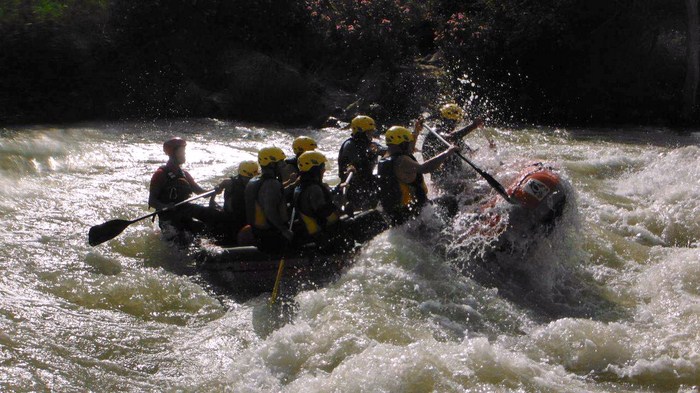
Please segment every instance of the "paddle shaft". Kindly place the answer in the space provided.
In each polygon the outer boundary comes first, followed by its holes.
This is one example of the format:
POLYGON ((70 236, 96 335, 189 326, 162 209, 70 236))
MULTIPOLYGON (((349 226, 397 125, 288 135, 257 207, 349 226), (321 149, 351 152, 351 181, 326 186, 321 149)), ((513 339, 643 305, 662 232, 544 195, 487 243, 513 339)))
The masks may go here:
POLYGON ((343 189, 343 196, 346 196, 347 192, 347 190, 354 174, 354 172, 350 172, 347 177, 344 183, 345 183, 346 186, 343 189))
MULTIPOLYGON (((284 268, 284 259, 285 261, 284 253, 286 252, 287 246, 283 251, 283 255, 280 261, 278 266, 278 270, 276 278, 269 303, 274 304, 278 295, 279 287, 281 280, 284 268)), ((293 208, 290 220, 289 229, 291 231, 293 226, 293 222, 295 217, 296 210, 297 209, 293 208)), ((289 242, 285 243, 288 245, 289 242)))
MULTIPOLYGON (((477 166, 459 152, 455 152, 459 158, 460 158, 468 164, 487 181, 488 184, 503 197, 506 201, 510 203, 514 203, 510 197, 507 193, 505 189, 497 180, 477 166)), ((424 125, 425 128, 447 146, 451 146, 451 144, 440 135, 436 131, 430 127, 426 125, 424 125)))
POLYGON ((144 216, 135 219, 130 221, 131 224, 135 223, 144 219, 152 217, 158 214, 166 212, 174 209, 182 205, 191 201, 209 196, 215 193, 217 190, 211 190, 206 192, 192 197, 176 204, 170 207, 167 207, 144 216))
POLYGON ((179 206, 199 198, 205 197, 215 193, 215 189, 185 200, 174 205, 143 216, 130 221, 118 219, 109 221, 102 224, 91 227, 88 233, 88 242, 91 246, 95 246, 110 240, 122 233, 129 225, 164 212, 172 210, 179 206))

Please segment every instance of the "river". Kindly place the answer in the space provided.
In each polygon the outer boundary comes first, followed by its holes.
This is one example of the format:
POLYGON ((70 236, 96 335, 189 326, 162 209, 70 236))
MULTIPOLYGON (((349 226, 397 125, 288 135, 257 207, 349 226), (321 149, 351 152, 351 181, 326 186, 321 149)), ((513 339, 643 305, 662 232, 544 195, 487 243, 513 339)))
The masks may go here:
POLYGON ((337 129, 287 129, 206 119, 170 121, 97 123, 68 126, 9 127, 0 132, 0 391, 27 392, 140 391, 255 391, 524 392, 624 392, 639 391, 698 392, 700 377, 700 134, 645 128, 590 130, 485 128, 470 135, 466 142, 478 149, 472 159, 505 184, 526 164, 540 159, 556 165, 575 191, 567 221, 523 263, 534 273, 528 291, 509 288, 507 283, 489 284, 466 271, 464 256, 444 258, 401 228, 389 230, 367 244, 338 279, 319 289, 300 292, 284 308, 269 308, 266 296, 241 301, 215 290, 195 274, 185 274, 177 268, 190 262, 161 242, 157 227, 149 219, 131 226, 119 237, 94 249, 87 245, 87 228, 113 218, 134 218, 147 213, 147 189, 151 174, 164 160, 161 143, 174 134, 188 139, 187 168, 205 189, 218 183, 244 159, 254 159, 257 149, 269 143, 289 147, 294 136, 304 134, 317 138, 321 151, 331 159, 328 181, 335 181, 337 148, 349 131, 337 129), (497 150, 489 149, 485 135, 497 142, 497 150))

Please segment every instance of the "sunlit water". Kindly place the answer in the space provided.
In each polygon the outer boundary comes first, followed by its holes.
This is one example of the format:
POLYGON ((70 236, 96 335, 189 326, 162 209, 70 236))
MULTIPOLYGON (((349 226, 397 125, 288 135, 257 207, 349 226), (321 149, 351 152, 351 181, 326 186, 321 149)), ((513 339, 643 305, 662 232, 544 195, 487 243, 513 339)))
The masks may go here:
MULTIPOLYGON (((543 160, 558 166, 575 191, 564 220, 549 237, 535 243, 524 257, 512 257, 508 263, 526 273, 526 282, 486 277, 483 265, 472 260, 464 250, 478 248, 476 240, 455 237, 472 211, 465 208, 452 223, 420 237, 444 240, 449 253, 436 252, 435 242, 416 241, 415 227, 389 230, 366 245, 337 280, 318 290, 300 292, 280 308, 269 308, 266 295, 243 302, 213 289, 197 275, 180 273, 188 258, 162 244, 156 226, 147 220, 131 226, 119 238, 93 249, 86 244, 87 228, 112 218, 134 218, 147 213, 147 185, 153 171, 164 161, 160 143, 173 133, 188 138, 188 169, 205 189, 217 183, 242 160, 254 158, 256 149, 269 143, 289 146, 294 136, 303 133, 317 138, 322 151, 334 159, 347 130, 294 130, 202 120, 151 123, 106 123, 68 127, 28 127, 5 129, 0 134, 0 391, 390 391, 394 392, 465 391, 697 391, 700 378, 700 135, 649 129, 590 130, 486 129, 473 133, 467 141, 479 149, 473 159, 507 185, 525 164, 543 160), (484 135, 495 139, 499 149, 489 150, 484 135)), ((473 189, 487 189, 480 180, 473 189)))

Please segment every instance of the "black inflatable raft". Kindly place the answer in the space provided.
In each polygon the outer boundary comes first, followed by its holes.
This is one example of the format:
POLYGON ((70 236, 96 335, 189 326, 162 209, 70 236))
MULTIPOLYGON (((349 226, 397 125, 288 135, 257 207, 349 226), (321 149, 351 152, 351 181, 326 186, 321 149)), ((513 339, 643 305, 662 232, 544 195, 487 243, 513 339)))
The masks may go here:
MULTIPOLYGON (((329 251, 319 250, 313 243, 291 250, 284 255, 285 265, 282 284, 285 290, 294 290, 302 288, 319 286, 335 278, 343 268, 352 262, 351 255, 363 244, 390 227, 380 211, 372 210, 358 214, 354 217, 341 220, 342 237, 338 237, 333 246, 324 248, 329 251)), ((198 268, 208 280, 237 294, 252 296, 271 291, 273 287, 282 255, 262 252, 255 247, 226 247, 203 243, 195 254, 198 264, 198 268)))

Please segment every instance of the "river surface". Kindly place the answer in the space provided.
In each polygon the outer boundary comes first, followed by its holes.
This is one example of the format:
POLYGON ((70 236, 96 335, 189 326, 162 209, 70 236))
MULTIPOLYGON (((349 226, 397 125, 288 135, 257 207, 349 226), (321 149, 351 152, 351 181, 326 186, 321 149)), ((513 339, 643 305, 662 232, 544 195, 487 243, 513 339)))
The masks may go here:
MULTIPOLYGON (((403 228, 391 229, 365 245, 339 278, 320 289, 300 292, 281 307, 268 307, 266 295, 242 301, 210 287, 198 274, 185 274, 177 267, 190 263, 162 242, 157 227, 149 219, 131 226, 119 237, 94 249, 87 245, 87 228, 113 218, 135 218, 147 213, 147 185, 154 170, 164 162, 161 143, 174 134, 188 139, 187 168, 205 189, 232 173, 240 160, 253 159, 258 148, 271 144, 289 147, 295 135, 310 134, 333 162, 347 129, 304 130, 197 119, 172 121, 101 123, 54 127, 42 126, 7 128, 0 131, 0 391, 26 392, 141 391, 321 392, 342 391, 433 392, 630 392, 634 391, 697 392, 700 381, 700 136, 653 129, 569 130, 485 128, 470 135, 466 142, 478 149, 472 159, 506 185, 524 165, 539 160, 555 164, 574 190, 564 222, 524 260, 515 261, 531 273, 527 287, 511 287, 509 282, 488 282, 469 272, 469 260, 453 242, 448 258, 403 228), (494 139, 498 149, 489 149, 485 136, 494 139)), ((329 182, 336 182, 334 161, 328 175, 329 182)))

